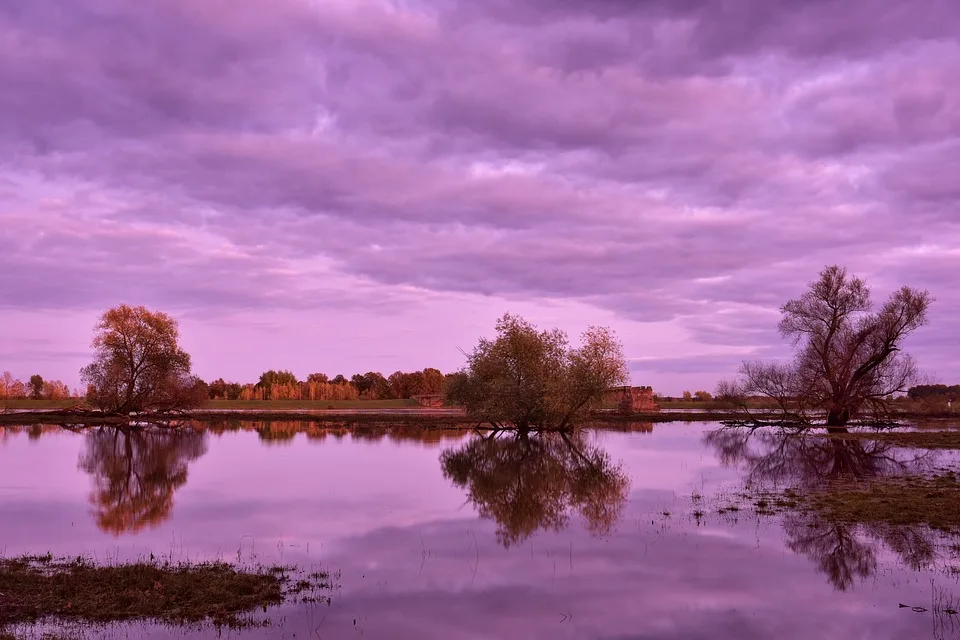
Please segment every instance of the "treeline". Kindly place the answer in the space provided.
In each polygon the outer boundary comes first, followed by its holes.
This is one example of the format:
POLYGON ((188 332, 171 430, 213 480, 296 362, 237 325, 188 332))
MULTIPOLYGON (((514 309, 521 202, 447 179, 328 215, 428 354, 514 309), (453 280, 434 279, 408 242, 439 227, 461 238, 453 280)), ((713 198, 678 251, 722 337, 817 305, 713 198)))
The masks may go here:
POLYGON ((910 388, 907 393, 908 397, 914 400, 931 399, 960 400, 960 385, 929 384, 927 385, 918 385, 910 388))
POLYGON ((442 394, 455 373, 445 375, 436 368, 427 368, 421 371, 405 372, 397 371, 387 377, 377 371, 354 375, 349 379, 341 374, 331 377, 322 373, 312 373, 304 380, 299 380, 290 370, 265 371, 256 383, 227 382, 222 377, 207 384, 207 393, 210 400, 307 400, 305 401, 384 399, 407 399, 422 395, 442 394))
POLYGON ((45 380, 39 375, 33 375, 26 383, 16 378, 9 372, 4 372, 0 378, 0 398, 11 399, 60 400, 73 397, 80 397, 78 390, 71 393, 69 386, 59 380, 45 380))

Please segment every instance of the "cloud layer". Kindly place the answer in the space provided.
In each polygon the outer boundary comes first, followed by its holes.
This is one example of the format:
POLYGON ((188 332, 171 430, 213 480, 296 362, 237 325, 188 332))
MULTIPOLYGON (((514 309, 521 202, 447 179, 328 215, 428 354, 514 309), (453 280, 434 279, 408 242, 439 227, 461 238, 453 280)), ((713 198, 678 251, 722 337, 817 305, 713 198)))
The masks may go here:
MULTIPOLYGON (((145 0, 79 0, 63 6, 18 0, 0 5, 0 222, 6 243, 0 258, 0 314, 50 313, 82 318, 120 300, 156 305, 185 319, 185 329, 234 323, 239 341, 258 332, 237 318, 264 317, 282 333, 309 322, 334 332, 356 314, 370 318, 370 332, 395 333, 397 309, 431 318, 394 346, 389 356, 413 362, 454 323, 474 332, 475 309, 525 309, 535 318, 574 329, 595 317, 612 320, 633 355, 637 381, 658 383, 661 369, 676 373, 666 386, 710 386, 746 356, 780 353, 774 313, 827 263, 844 263, 883 293, 904 283, 929 289, 938 299, 931 327, 914 341, 923 366, 946 380, 960 377, 960 369, 943 349, 960 304, 960 181, 960 13, 950 1, 863 0, 796 3, 684 1, 525 2, 442 0, 427 2, 272 0, 145 0), (578 311, 555 313, 558 300, 578 311)), ((365 357, 365 335, 341 333, 340 347, 310 340, 280 362, 250 361, 250 371, 277 364, 310 371, 320 359, 354 370, 365 357)), ((223 359, 212 346, 193 355, 228 377, 245 363, 223 359)), ((9 322, 6 339, 40 338, 29 323, 9 322)), ((0 357, 26 369, 31 364, 0 343, 0 357)), ((453 345, 437 364, 450 369, 460 363, 453 345)))

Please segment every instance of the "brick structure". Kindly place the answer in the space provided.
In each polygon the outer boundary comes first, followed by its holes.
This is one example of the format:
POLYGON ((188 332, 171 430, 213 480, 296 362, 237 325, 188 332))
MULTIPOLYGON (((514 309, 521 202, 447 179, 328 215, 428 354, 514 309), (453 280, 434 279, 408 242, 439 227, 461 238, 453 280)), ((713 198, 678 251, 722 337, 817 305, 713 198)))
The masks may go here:
POLYGON ((605 393, 604 404, 626 412, 634 413, 659 412, 660 406, 655 402, 652 387, 648 386, 625 386, 608 389, 605 393))

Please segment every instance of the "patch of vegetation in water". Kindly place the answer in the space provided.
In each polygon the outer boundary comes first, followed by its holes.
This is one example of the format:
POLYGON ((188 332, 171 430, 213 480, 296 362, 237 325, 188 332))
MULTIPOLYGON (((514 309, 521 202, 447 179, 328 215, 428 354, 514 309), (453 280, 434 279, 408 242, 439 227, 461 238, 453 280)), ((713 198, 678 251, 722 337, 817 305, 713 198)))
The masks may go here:
POLYGON ((864 440, 886 442, 898 447, 924 449, 955 449, 960 450, 960 430, 919 430, 913 431, 887 430, 885 431, 853 431, 841 434, 825 435, 827 437, 849 440, 864 440))
MULTIPOLYGON (((790 511, 814 512, 831 522, 856 524, 921 525, 947 533, 960 535, 960 482, 953 470, 937 475, 906 475, 875 478, 865 482, 831 483, 829 487, 806 492, 793 489, 778 491, 748 491, 738 495, 739 499, 752 505, 758 515, 773 515, 790 511)), ((735 504, 729 504, 719 509, 720 513, 736 511, 739 507, 735 504)))
POLYGON ((933 529, 960 534, 960 484, 955 473, 948 472, 942 475, 926 476, 905 476, 878 478, 868 483, 819 492, 807 496, 805 500, 807 506, 823 513, 835 521, 858 523, 883 523, 895 525, 926 525, 933 529))
POLYGON ((56 621, 100 624, 139 620, 170 624, 208 623, 235 628, 262 626, 264 621, 253 619, 249 614, 291 600, 299 602, 329 602, 328 591, 333 587, 329 574, 318 571, 306 574, 290 566, 242 568, 224 562, 174 563, 153 560, 111 565, 98 565, 84 558, 55 558, 49 555, 0 559, 0 640, 12 638, 11 626, 56 621))

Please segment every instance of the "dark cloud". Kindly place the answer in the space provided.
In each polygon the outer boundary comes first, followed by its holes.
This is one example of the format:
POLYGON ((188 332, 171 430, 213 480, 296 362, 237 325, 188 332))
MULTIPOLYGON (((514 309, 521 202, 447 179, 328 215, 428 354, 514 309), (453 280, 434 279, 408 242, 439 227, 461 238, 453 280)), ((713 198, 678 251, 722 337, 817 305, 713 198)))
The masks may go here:
MULTIPOLYGON (((956 167, 960 157, 960 14, 948 0, 775 3, 692 0, 389 3, 384 0, 319 3, 297 0, 225 2, 82 0, 62 5, 16 0, 0 5, 0 222, 10 239, 0 259, 0 306, 10 309, 97 307, 134 296, 201 315, 262 308, 301 310, 395 304, 421 294, 493 296, 502 300, 568 298, 641 322, 671 322, 700 344, 760 352, 778 343, 770 315, 828 263, 841 262, 890 289, 901 282, 894 266, 909 251, 911 283, 938 293, 940 308, 954 310, 957 294, 947 269, 960 242, 956 167)), ((932 344, 946 334, 935 323, 927 335, 932 344)))

